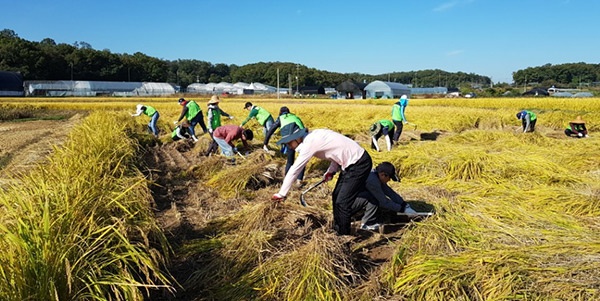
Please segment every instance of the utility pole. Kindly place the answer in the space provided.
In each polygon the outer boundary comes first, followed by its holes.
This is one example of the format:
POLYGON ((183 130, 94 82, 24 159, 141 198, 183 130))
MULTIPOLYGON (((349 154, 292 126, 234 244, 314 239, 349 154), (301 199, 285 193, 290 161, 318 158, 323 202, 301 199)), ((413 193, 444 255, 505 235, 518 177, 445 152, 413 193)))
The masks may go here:
POLYGON ((297 63, 296 67, 297 71, 296 78, 297 84, 297 88, 296 93, 299 93, 299 66, 297 63))
POLYGON ((279 68, 277 68, 277 99, 281 98, 280 97, 280 88, 279 90, 280 85, 279 70, 279 68))

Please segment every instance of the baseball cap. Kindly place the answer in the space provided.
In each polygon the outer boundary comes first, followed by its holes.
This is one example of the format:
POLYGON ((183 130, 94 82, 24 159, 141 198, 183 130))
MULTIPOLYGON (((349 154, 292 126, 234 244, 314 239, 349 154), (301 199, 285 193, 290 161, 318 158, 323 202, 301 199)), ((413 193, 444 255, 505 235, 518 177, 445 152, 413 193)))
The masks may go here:
POLYGON ((394 167, 392 163, 388 162, 382 162, 377 166, 375 170, 378 172, 382 172, 386 174, 394 181, 399 181, 399 179, 396 173, 395 167, 394 167))

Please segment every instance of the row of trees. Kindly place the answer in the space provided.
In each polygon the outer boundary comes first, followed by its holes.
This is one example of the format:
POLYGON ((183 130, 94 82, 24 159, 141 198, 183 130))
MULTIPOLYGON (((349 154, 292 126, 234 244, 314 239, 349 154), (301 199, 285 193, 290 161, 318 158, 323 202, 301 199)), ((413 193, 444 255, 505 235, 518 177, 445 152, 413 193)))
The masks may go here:
POLYGON ((261 62, 242 66, 212 63, 193 59, 182 59, 171 61, 151 57, 139 52, 132 54, 124 54, 112 53, 109 49, 95 50, 87 42, 76 42, 72 45, 56 42, 49 38, 36 42, 28 41, 19 37, 13 30, 5 29, 0 32, 0 70, 20 72, 26 80, 87 80, 110 81, 147 81, 168 82, 185 87, 191 83, 224 82, 259 82, 274 86, 279 82, 281 87, 314 86, 334 87, 345 80, 351 79, 360 82, 370 82, 374 80, 392 81, 422 87, 441 86, 456 87, 465 82, 489 85, 490 81, 489 77, 459 72, 453 73, 437 70, 428 70, 372 75, 357 73, 339 73, 320 70, 289 62, 261 62))
MULTIPOLYGON (((333 87, 346 80, 350 79, 360 82, 370 82, 374 80, 388 81, 411 84, 415 87, 432 87, 437 86, 452 87, 471 86, 490 87, 491 81, 490 77, 469 73, 458 72, 454 73, 439 70, 425 70, 405 72, 397 72, 375 75, 356 73, 339 73, 320 70, 289 62, 261 62, 242 66, 212 63, 193 59, 182 59, 171 61, 151 57, 139 52, 132 54, 124 54, 112 53, 109 49, 95 50, 86 42, 76 42, 72 45, 56 42, 49 38, 36 42, 28 41, 19 37, 13 30, 5 29, 0 32, 0 70, 20 72, 26 80, 87 80, 110 81, 145 81, 168 82, 185 87, 191 83, 226 82, 260 82, 276 87, 278 80, 278 70, 280 87, 315 86, 333 87)), ((577 63, 575 64, 551 65, 527 68, 513 73, 513 80, 519 86, 534 83, 544 86, 570 87, 600 81, 600 64, 577 63)))
POLYGON ((579 63, 572 63, 556 65, 548 64, 536 67, 530 67, 513 73, 513 79, 516 84, 521 85, 536 85, 544 87, 549 87, 553 86, 567 88, 574 88, 584 86, 598 85, 600 82, 600 64, 589 64, 581 62, 579 63))

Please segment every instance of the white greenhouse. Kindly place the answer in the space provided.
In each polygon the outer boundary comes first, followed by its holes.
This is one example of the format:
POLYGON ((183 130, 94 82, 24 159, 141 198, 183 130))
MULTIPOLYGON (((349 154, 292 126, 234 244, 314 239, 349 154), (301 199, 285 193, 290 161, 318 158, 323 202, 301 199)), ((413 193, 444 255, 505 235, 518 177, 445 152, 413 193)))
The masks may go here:
POLYGON ((394 99, 399 98, 403 95, 411 96, 411 90, 409 86, 398 83, 392 82, 377 81, 373 81, 367 85, 364 89, 367 98, 374 98, 381 99, 379 98, 388 99, 394 99))
POLYGON ((26 96, 159 96, 172 95, 176 93, 175 88, 170 83, 148 82, 121 82, 99 81, 29 81, 25 83, 26 96))
MULTIPOLYGON (((187 93, 204 94, 224 94, 222 93, 239 95, 246 94, 272 94, 277 93, 277 88, 267 85, 260 83, 249 83, 238 82, 234 84, 224 82, 218 83, 194 83, 187 86, 186 91, 187 93)), ((280 89, 280 93, 283 93, 283 89, 280 89)))

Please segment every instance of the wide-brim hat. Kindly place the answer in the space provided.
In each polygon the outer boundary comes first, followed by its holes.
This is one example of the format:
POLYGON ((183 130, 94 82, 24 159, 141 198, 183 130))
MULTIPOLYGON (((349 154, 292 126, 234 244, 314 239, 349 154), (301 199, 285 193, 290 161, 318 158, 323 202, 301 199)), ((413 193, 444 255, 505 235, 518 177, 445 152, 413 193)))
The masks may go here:
POLYGON ((298 125, 295 123, 291 123, 281 128, 280 132, 282 137, 277 143, 279 145, 288 143, 299 138, 303 137, 307 134, 307 130, 306 128, 300 129, 298 125))
POLYGON ((213 95, 209 101, 208 100, 208 104, 217 104, 221 101, 220 100, 218 96, 218 95, 213 95))
POLYGON ((386 174, 390 177, 391 180, 398 182, 399 178, 397 174, 396 175, 396 170, 393 164, 389 162, 382 162, 377 166, 375 170, 378 172, 382 172, 386 174))
POLYGON ((571 123, 580 124, 584 124, 586 123, 585 120, 583 120, 581 116, 577 116, 576 119, 571 121, 571 123))
POLYGON ((382 127, 380 123, 378 122, 372 124, 369 130, 372 137, 373 136, 377 135, 381 130, 381 126, 382 127))

